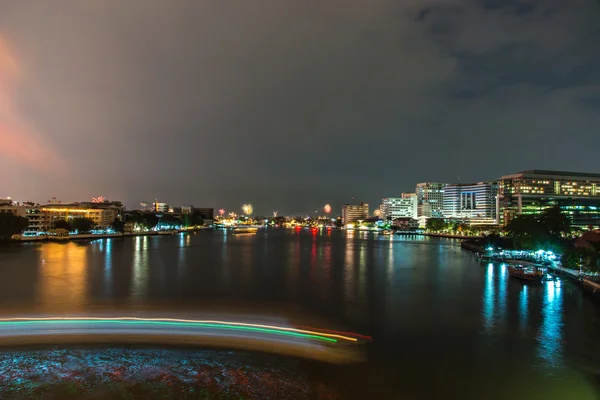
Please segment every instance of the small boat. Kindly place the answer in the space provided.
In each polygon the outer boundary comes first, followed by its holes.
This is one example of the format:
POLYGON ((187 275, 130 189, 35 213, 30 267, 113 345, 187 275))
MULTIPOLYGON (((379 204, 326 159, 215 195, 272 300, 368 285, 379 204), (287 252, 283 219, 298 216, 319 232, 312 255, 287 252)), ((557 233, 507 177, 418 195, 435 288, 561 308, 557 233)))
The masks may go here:
POLYGON ((378 233, 381 235, 392 235, 393 233, 393 231, 391 230, 383 230, 378 233))
POLYGON ((538 268, 534 266, 510 265, 508 268, 509 275, 513 277, 528 281, 539 282, 543 279, 543 272, 538 268))
POLYGON ((259 228, 251 227, 237 227, 232 230, 232 233, 237 234, 252 234, 257 233, 258 229, 259 228))

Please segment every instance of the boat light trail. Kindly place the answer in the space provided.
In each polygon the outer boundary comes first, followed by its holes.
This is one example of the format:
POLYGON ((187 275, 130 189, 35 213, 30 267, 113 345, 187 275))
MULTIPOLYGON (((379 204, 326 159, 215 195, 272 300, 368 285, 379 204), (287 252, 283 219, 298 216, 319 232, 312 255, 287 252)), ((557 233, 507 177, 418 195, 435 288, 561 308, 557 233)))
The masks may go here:
POLYGON ((14 318, 0 318, 0 325, 29 325, 39 323, 52 324, 50 323, 67 324, 72 323, 93 324, 110 323, 133 324, 140 324, 171 325, 181 327, 203 327, 219 329, 226 329, 269 333, 314 339, 328 342, 337 343, 339 339, 351 342, 358 342, 356 338, 335 333, 326 333, 309 329, 301 329, 269 325, 237 322, 213 320, 201 320, 166 318, 115 317, 42 317, 38 318, 24 317, 16 317, 14 318))

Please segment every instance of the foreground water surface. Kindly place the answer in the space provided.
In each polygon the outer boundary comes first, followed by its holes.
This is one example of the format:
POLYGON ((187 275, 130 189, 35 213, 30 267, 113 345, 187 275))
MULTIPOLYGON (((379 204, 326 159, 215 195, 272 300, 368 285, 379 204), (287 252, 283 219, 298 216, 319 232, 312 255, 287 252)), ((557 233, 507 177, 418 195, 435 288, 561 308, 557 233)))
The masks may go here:
MULTIPOLYGON (((328 398, 416 398, 437 397, 488 398, 598 399, 600 392, 600 305, 574 284, 554 277, 534 286, 510 278, 504 265, 481 265, 467 252, 460 249, 458 241, 423 237, 378 236, 370 233, 296 231, 281 229, 266 229, 255 235, 234 235, 217 232, 98 240, 84 243, 22 244, 0 248, 0 312, 4 315, 29 314, 68 314, 112 310, 123 312, 151 309, 166 313, 250 308, 263 314, 276 313, 303 314, 323 326, 349 330, 372 336, 365 363, 340 366, 270 357, 269 365, 280 364, 289 382, 290 369, 295 373, 289 394, 273 393, 272 398, 294 397, 296 385, 305 386, 307 395, 328 398)), ((246 353, 212 351, 201 355, 208 364, 215 357, 251 366, 246 353)), ((23 359, 53 357, 38 349, 33 353, 23 350, 23 359)), ((200 357, 197 350, 179 350, 168 357, 200 357)), ((11 369, 17 370, 19 358, 12 353, 11 369)), ((154 349, 140 349, 139 357, 146 357, 154 349)), ((255 355, 257 364, 264 365, 264 355, 255 355)), ((135 349, 120 349, 134 358, 135 349)), ((111 356, 117 350, 97 349, 111 356)), ((253 398, 252 390, 242 396, 253 398)), ((269 374, 269 383, 278 380, 269 374)), ((263 393, 254 398, 269 398, 263 393)))

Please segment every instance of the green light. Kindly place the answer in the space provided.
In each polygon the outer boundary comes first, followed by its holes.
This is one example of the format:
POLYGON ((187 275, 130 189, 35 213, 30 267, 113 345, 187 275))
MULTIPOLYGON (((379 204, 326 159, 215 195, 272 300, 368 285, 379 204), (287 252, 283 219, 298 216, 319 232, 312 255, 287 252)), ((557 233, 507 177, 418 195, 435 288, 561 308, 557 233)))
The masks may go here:
POLYGON ((320 340, 328 342, 337 343, 336 339, 316 335, 292 332, 274 329, 232 325, 203 323, 181 322, 155 321, 129 321, 105 319, 107 320, 48 320, 26 321, 0 321, 0 325, 15 325, 48 324, 76 324, 80 323, 87 324, 104 324, 108 323, 138 325, 142 324, 157 325, 165 325, 185 327, 201 327, 248 331, 254 331, 312 339, 320 340))

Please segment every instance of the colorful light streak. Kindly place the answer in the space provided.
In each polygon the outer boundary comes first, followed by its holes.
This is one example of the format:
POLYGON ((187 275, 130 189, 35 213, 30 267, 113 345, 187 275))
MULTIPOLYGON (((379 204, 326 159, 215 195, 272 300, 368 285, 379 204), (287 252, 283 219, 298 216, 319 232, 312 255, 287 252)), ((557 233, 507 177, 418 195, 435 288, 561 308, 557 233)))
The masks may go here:
POLYGON ((0 325, 10 325, 44 323, 48 324, 53 323, 59 323, 66 324, 73 323, 92 324, 109 323, 142 324, 171 325, 183 327, 191 327, 195 326, 213 328, 254 331, 300 337, 319 340, 336 343, 340 339, 352 342, 359 341, 355 338, 334 333, 327 333, 306 329, 301 329, 269 325, 213 320, 200 320, 165 318, 114 317, 109 318, 93 317, 51 317, 37 318, 17 317, 15 318, 0 318, 0 325))

